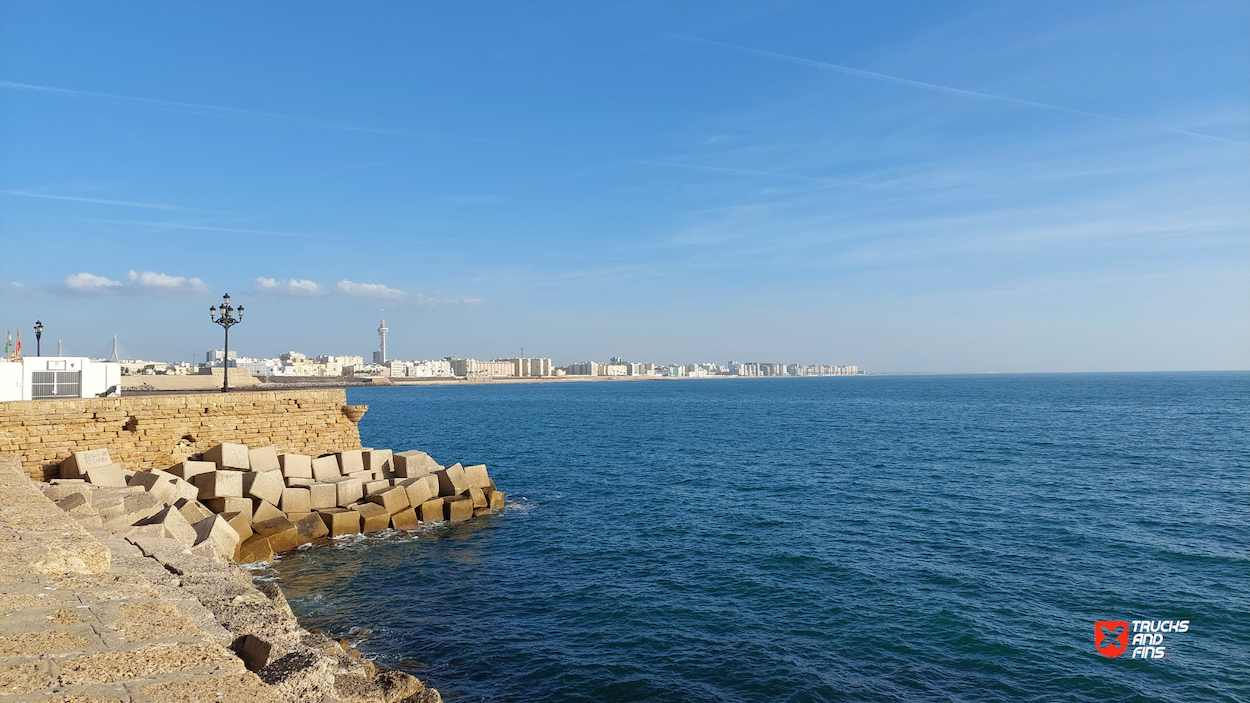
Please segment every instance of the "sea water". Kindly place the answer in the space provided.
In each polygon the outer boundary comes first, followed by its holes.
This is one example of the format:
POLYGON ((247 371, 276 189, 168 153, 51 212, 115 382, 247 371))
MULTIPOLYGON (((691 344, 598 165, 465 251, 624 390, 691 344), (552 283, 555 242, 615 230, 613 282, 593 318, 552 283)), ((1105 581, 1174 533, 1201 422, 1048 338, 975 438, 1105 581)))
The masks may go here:
POLYGON ((370 405, 360 425, 364 446, 427 450, 441 463, 484 463, 515 506, 494 517, 412 533, 344 539, 284 556, 274 568, 301 622, 350 639, 380 663, 413 672, 453 701, 1088 701, 1250 700, 1250 373, 843 377, 492 385, 350 389, 349 402, 370 405), (1165 635, 1163 659, 1102 656, 1095 646, 1095 620, 1189 620, 1188 632, 1165 635))

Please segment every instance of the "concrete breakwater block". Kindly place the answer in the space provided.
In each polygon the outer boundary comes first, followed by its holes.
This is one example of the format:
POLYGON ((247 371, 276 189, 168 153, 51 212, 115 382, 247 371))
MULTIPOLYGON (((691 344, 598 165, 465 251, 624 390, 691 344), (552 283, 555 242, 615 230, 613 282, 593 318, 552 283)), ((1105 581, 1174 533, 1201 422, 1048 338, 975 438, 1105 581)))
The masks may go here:
POLYGON ((239 535, 221 515, 214 516, 195 524, 196 539, 194 547, 201 547, 208 544, 208 548, 201 549, 193 552, 206 556, 213 556, 230 558, 235 553, 235 549, 239 541, 239 535), (212 555, 206 553, 211 547, 212 555))
POLYGON ((283 515, 260 522, 253 523, 252 528, 255 534, 267 539, 275 554, 295 548, 302 544, 298 531, 294 523, 283 515))
POLYGON ((483 517, 491 515, 492 513, 491 509, 487 508, 475 508, 473 512, 473 517, 483 517))
POLYGON ((365 470, 362 450, 348 450, 338 453, 338 458, 339 468, 342 475, 348 475, 365 470))
POLYGON ((368 533, 383 530, 388 528, 390 524, 390 513, 383 507, 375 503, 361 503, 355 507, 360 514, 362 521, 361 532, 368 533))
POLYGON ((287 488, 282 491, 280 502, 278 506, 281 511, 289 515, 291 513, 303 513, 312 511, 310 495, 309 489, 303 488, 287 488))
POLYGON ((238 471, 219 470, 208 473, 198 474, 193 478, 198 490, 198 496, 202 503, 208 499, 223 498, 243 498, 243 473, 238 471))
POLYGON ((414 478, 429 474, 442 469, 426 452, 415 450, 407 451, 393 454, 392 459, 393 471, 396 477, 403 478, 414 478))
POLYGON ((214 463, 221 469, 232 469, 242 471, 250 470, 249 451, 247 445, 230 443, 222 443, 211 448, 203 454, 203 459, 214 463))
POLYGON ((189 461, 179 462, 169 469, 169 473, 179 477, 186 481, 191 481, 195 475, 211 472, 217 470, 217 465, 210 461, 189 461))
POLYGON ((172 504, 180 497, 174 483, 181 480, 171 474, 158 470, 138 472, 127 480, 127 486, 138 486, 151 493, 166 504, 172 504))
POLYGON ((251 517, 253 510, 253 505, 251 499, 239 497, 231 497, 227 498, 220 498, 206 499, 200 502, 213 513, 220 514, 239 512, 245 512, 251 517))
POLYGON ((408 507, 390 516, 392 529, 401 530, 414 530, 418 529, 420 525, 420 521, 415 511, 412 507, 408 507))
POLYGON ((464 471, 471 487, 481 489, 485 489, 491 486, 491 481, 488 475, 486 465, 481 464, 464 467, 464 471))
POLYGON ((338 503, 337 492, 338 490, 336 485, 331 483, 315 483, 308 486, 310 501, 310 510, 314 511, 337 507, 338 503))
POLYGON ((284 513, 278 507, 263 500, 254 500, 252 502, 252 515, 251 519, 253 523, 263 522, 276 517, 283 517, 284 513))
POLYGON ((317 482, 328 482, 341 476, 337 457, 333 455, 319 457, 312 460, 311 465, 313 477, 317 482))
POLYGON ((467 491, 471 487, 463 469, 458 463, 448 468, 435 474, 439 484, 439 495, 443 497, 457 496, 467 491))
POLYGON ((378 476, 385 478, 389 478, 393 473, 393 455, 392 450, 386 449, 371 449, 363 451, 363 457, 365 470, 372 471, 378 476))
POLYGON ((384 480, 368 480, 363 483, 363 490, 366 498, 375 494, 392 488, 391 481, 382 479, 384 480))
POLYGON ((450 522, 460 522, 470 520, 473 516, 473 501, 467 496, 453 496, 444 498, 445 518, 450 522))
POLYGON ((404 479, 400 484, 407 492, 410 505, 416 507, 439 496, 439 482, 437 477, 433 475, 427 475, 418 478, 404 479))
POLYGON ((406 508, 410 507, 407 492, 403 487, 391 487, 386 490, 378 492, 368 496, 365 500, 381 506, 386 510, 388 515, 392 515, 406 508))
POLYGON ((288 479, 293 478, 305 478, 309 479, 313 478, 312 467, 312 459, 310 456, 295 454, 280 454, 278 457, 281 471, 284 477, 288 479))
POLYGON ((300 488, 306 488, 316 483, 315 479, 309 478, 292 477, 292 478, 285 479, 287 487, 300 488))
POLYGON ((489 508, 489 502, 482 489, 475 487, 471 487, 467 494, 471 501, 474 508, 489 508))
POLYGON ((347 477, 340 477, 331 481, 337 490, 337 503, 338 507, 346 507, 356 503, 363 498, 363 485, 360 479, 347 477))
POLYGON ((236 562, 242 564, 260 562, 272 563, 274 559, 274 553, 272 547, 267 539, 257 535, 253 536, 240 543, 237 549, 235 557, 236 562))
POLYGON ((240 543, 252 537, 254 533, 251 527, 251 517, 245 512, 224 513, 222 516, 239 535, 240 543))
POLYGON ((271 446, 267 446, 248 450, 248 454, 249 470, 257 472, 279 471, 281 467, 278 454, 275 447, 271 446))
POLYGON ((145 492, 125 495, 118 505, 105 505, 103 501, 98 501, 94 507, 101 516, 103 526, 113 532, 121 531, 125 527, 132 526, 160 512, 165 506, 154 496, 145 492))
POLYGON ((148 525, 159 526, 163 532, 162 536, 178 541, 185 547, 192 547, 197 543, 198 534, 194 528, 177 509, 172 506, 167 506, 156 514, 137 523, 139 525, 148 525))
POLYGON ((330 537, 336 537, 360 533, 361 523, 361 517, 358 511, 339 508, 332 508, 325 510, 318 511, 317 514, 326 526, 330 537))
POLYGON ((280 502, 285 486, 281 473, 275 469, 261 472, 250 471, 242 475, 242 486, 245 497, 262 500, 275 505, 280 502))
POLYGON ((214 514, 205 506, 196 499, 186 500, 181 499, 174 504, 179 511, 189 523, 193 524, 214 514))
POLYGON ((99 486, 120 487, 126 487, 126 475, 122 465, 118 463, 99 465, 89 467, 84 470, 84 477, 91 483, 99 486))
POLYGON ((492 510, 503 510, 505 506, 505 495, 502 491, 494 490, 486 490, 485 493, 488 503, 488 507, 492 510))
POLYGON ((60 477, 64 479, 79 479, 84 478, 86 469, 97 466, 102 466, 114 463, 113 462, 106 448, 86 451, 74 452, 60 464, 60 477))
POLYGON ((421 504, 417 510, 419 516, 422 522, 427 523, 439 522, 445 519, 444 514, 444 500, 441 498, 434 498, 421 504))
POLYGON ((83 481, 82 483, 72 483, 44 486, 41 490, 44 496, 55 502, 74 494, 81 495, 90 505, 95 488, 83 481))
POLYGON ((329 529, 318 514, 309 512, 292 519, 302 544, 311 542, 326 536, 329 534, 329 529))

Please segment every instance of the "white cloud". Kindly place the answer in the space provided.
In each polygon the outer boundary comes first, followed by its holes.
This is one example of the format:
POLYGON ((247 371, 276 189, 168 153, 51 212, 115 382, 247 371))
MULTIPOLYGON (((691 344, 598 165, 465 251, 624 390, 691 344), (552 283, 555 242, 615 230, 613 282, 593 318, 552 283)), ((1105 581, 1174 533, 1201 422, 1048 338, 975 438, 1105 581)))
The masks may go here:
POLYGON ((344 279, 337 283, 338 290, 348 295, 362 297, 393 298, 401 298, 405 294, 401 291, 382 284, 370 283, 358 283, 344 279))
POLYGON ((425 307, 473 306, 483 303, 480 298, 466 298, 460 299, 448 297, 440 293, 430 294, 420 293, 416 293, 409 296, 414 305, 425 307))
POLYGON ((138 272, 131 270, 128 274, 129 283, 139 286, 172 290, 199 291, 206 291, 208 287, 201 279, 170 275, 148 271, 138 272))
POLYGON ((63 284, 68 288, 75 291, 94 291, 112 289, 122 285, 119 281, 115 281, 103 276, 100 276, 85 272, 82 272, 68 276, 63 284))
POLYGON ((254 280, 256 291, 281 295, 310 296, 320 295, 324 293, 324 288, 312 280, 304 279, 293 279, 281 280, 265 277, 259 277, 254 280))

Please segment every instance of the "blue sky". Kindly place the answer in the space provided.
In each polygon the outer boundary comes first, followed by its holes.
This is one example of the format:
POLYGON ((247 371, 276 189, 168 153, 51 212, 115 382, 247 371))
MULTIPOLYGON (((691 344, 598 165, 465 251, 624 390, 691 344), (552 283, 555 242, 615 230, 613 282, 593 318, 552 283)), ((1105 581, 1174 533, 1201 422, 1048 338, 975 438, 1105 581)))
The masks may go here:
POLYGON ((1236 2, 592 3, 1 3, 0 8, 0 324, 28 329, 37 317, 70 353, 104 354, 114 333, 132 356, 186 360, 220 343, 205 310, 226 291, 249 310, 231 345, 248 355, 370 353, 380 310, 385 309, 394 357, 549 355, 559 363, 613 356, 660 362, 748 360, 856 364, 874 371, 1047 371, 1250 368, 1250 7, 1236 2))

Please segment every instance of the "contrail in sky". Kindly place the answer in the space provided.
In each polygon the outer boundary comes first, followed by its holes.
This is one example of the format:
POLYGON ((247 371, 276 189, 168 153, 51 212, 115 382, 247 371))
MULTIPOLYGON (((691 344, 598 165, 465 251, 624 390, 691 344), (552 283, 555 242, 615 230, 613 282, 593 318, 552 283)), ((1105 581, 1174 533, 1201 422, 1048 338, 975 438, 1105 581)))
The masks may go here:
POLYGON ((14 190, 5 190, 0 192, 6 195, 22 197, 38 198, 86 203, 112 205, 171 211, 196 211, 191 209, 176 206, 104 199, 34 193, 14 190))
MULTIPOLYGON (((667 32, 660 32, 663 36, 682 41, 738 51, 833 72, 921 89, 965 97, 992 100, 1043 109, 1133 124, 1142 124, 1126 118, 1032 101, 933 84, 784 54, 667 32)), ((1246 146, 1250 146, 1244 142, 1211 135, 1155 125, 1145 125, 1161 130, 1189 136, 1246 146)))
POLYGON ((78 99, 103 101, 135 105, 164 111, 270 122, 280 122, 310 127, 380 135, 459 140, 535 149, 548 149, 520 143, 477 137, 435 132, 370 127, 284 114, 165 100, 70 89, 8 81, 0 81, 0 89, 28 92, 78 99))

